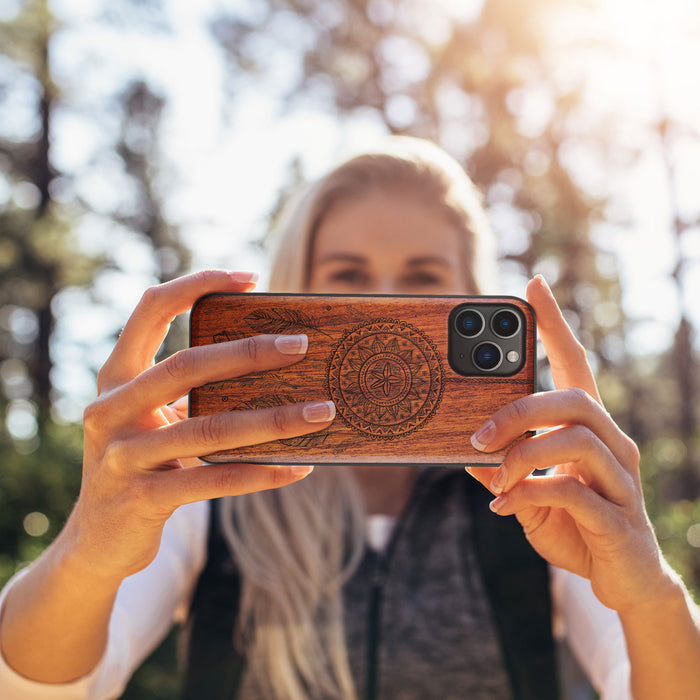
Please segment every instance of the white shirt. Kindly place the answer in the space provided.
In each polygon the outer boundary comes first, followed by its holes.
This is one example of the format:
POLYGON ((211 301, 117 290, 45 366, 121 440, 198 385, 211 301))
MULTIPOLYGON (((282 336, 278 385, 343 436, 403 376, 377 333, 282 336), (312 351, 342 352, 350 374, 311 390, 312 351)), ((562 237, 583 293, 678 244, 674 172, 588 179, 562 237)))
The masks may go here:
MULTIPOLYGON (((120 696, 132 674, 165 636, 173 624, 184 618, 197 580, 205 564, 209 509, 208 501, 181 506, 166 523, 158 555, 146 569, 124 580, 118 593, 109 626, 108 647, 100 663, 88 676, 67 684, 43 684, 28 680, 14 672, 0 655, 0 699, 5 700, 109 700, 120 696)), ((587 580, 560 569, 552 568, 552 593, 557 631, 563 633, 579 663, 603 700, 631 700, 629 665, 622 628, 617 614, 599 603, 587 580)), ((392 525, 389 520, 368 521, 368 537, 375 548, 381 548, 388 538, 392 525)), ((7 591, 27 570, 17 573, 0 594, 0 618, 7 591)))

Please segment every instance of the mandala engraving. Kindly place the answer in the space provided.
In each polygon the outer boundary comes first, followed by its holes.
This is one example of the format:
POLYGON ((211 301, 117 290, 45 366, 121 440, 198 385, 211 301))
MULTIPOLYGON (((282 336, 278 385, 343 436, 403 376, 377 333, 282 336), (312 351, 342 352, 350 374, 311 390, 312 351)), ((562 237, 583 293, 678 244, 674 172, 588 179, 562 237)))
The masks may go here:
POLYGON ((415 327, 403 321, 386 320, 361 325, 345 335, 332 352, 328 365, 328 388, 338 412, 353 428, 377 438, 394 438, 416 430, 432 417, 441 399, 444 380, 442 364, 439 354, 430 339, 415 327))

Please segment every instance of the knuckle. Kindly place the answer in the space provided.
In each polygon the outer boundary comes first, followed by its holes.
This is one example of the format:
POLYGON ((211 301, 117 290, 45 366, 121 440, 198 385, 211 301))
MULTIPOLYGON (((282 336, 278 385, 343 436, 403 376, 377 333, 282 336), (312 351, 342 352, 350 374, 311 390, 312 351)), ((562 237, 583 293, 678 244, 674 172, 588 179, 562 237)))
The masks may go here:
POLYGON ((520 467, 528 462, 528 445, 526 440, 523 441, 520 441, 513 445, 509 451, 507 456, 507 460, 510 467, 514 468, 518 472, 520 467))
POLYGON ((593 404, 597 407, 598 405, 592 397, 583 389, 579 387, 572 387, 565 390, 569 396, 571 402, 586 408, 593 404))
POLYGON ((228 495, 236 495, 248 492, 246 481, 242 476, 242 473, 238 467, 233 466, 228 468, 222 468, 216 473, 214 481, 214 487, 217 493, 228 495))
POLYGON ((166 298, 164 289, 165 284, 148 287, 143 293, 141 299, 134 312, 134 315, 148 316, 154 325, 170 324, 174 317, 163 307, 166 298))
POLYGON ((588 364, 588 356, 585 348, 581 342, 576 338, 569 348, 565 356, 561 361, 561 366, 568 369, 575 367, 581 364, 588 364))
POLYGON ((574 345, 574 349, 575 353, 579 356, 579 360, 588 363, 588 357, 586 349, 582 343, 577 339, 574 345))
POLYGON ((238 481, 234 471, 227 469, 222 469, 216 473, 214 480, 214 487, 217 493, 230 495, 237 492, 238 481))
POLYGON ((529 415, 529 411, 525 402, 523 399, 518 399, 508 405, 507 409, 506 420, 521 423, 526 421, 529 415))
POLYGON ((596 449, 601 443, 601 441, 595 433, 586 426, 578 424, 571 427, 570 429, 576 443, 581 448, 587 451, 596 449))
POLYGON ((97 374, 96 381, 97 385, 98 393, 103 391, 109 380, 110 374, 107 365, 103 365, 99 370, 97 374))
POLYGON ((106 422, 109 416, 110 412, 106 404, 106 400, 104 396, 100 396, 85 407, 83 414, 83 429, 85 433, 90 435, 104 433, 106 422))
POLYGON ((252 363, 256 362, 260 351, 259 342, 256 337, 250 337, 239 341, 241 354, 244 358, 252 363))
POLYGON ((211 269, 206 269, 193 273, 198 282, 205 286, 218 281, 220 274, 217 270, 211 269))
POLYGON ((562 480, 559 486, 563 496, 566 501, 572 501, 578 497, 586 487, 575 477, 571 475, 566 475, 562 480))
POLYGON ((123 466, 129 464, 130 460, 129 456, 130 450, 127 442, 119 439, 114 439, 105 447, 103 459, 104 464, 109 468, 116 471, 121 470, 123 466))
POLYGON ((170 377, 176 380, 181 380, 190 376, 194 369, 194 358, 191 353, 186 350, 180 350, 163 361, 164 368, 170 377))
POLYGON ((639 464, 641 457, 639 448, 637 444, 633 439, 626 435, 625 434, 622 445, 623 455, 623 459, 631 465, 635 466, 639 464))
POLYGON ((88 431, 92 429, 101 422, 101 419, 104 414, 102 407, 102 400, 98 398, 86 406, 83 412, 83 424, 84 430, 88 431))
POLYGON ((158 303, 157 301, 160 295, 161 290, 159 285, 154 285, 145 289, 140 299, 139 306, 143 306, 148 307, 154 305, 158 303))
POLYGON ((195 421, 192 426, 192 438, 195 443, 204 447, 209 447, 221 443, 226 435, 226 424, 220 413, 200 418, 195 421))
POLYGON ((290 424, 289 417, 284 407, 276 407, 271 409, 269 417, 270 425, 275 434, 287 434, 290 424))

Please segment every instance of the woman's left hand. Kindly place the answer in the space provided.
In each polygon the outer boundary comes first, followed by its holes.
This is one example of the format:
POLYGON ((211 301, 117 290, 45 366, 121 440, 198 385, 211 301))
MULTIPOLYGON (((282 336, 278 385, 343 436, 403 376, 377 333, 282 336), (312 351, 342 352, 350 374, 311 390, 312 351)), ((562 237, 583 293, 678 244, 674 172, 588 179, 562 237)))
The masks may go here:
POLYGON ((476 448, 487 452, 503 448, 528 430, 547 431, 516 442, 495 474, 492 467, 472 467, 469 472, 497 495, 490 508, 500 515, 516 515, 533 547, 550 563, 590 579, 594 592, 604 605, 622 612, 663 599, 672 584, 644 505, 639 468, 639 452, 634 442, 624 434, 604 409, 585 352, 564 319, 545 281, 538 276, 529 283, 526 294, 537 315, 539 334, 548 355, 556 390, 523 397, 500 410, 471 438, 476 448), (533 470, 552 468, 546 476, 530 477, 533 470))

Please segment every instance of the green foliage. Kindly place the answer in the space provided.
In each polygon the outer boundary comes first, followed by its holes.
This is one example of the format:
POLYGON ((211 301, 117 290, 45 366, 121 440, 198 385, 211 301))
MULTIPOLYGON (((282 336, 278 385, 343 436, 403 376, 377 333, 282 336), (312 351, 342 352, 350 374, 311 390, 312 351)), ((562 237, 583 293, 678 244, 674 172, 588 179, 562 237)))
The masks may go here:
POLYGON ((61 425, 48 421, 42 428, 38 437, 21 443, 12 442, 6 433, 0 435, 0 551, 0 585, 5 583, 16 570, 29 563, 54 539, 62 527, 78 495, 82 463, 82 430, 78 425, 61 425), (36 518, 36 513, 46 517, 45 525, 42 518, 36 518), (38 522, 32 526, 31 513, 38 522))

